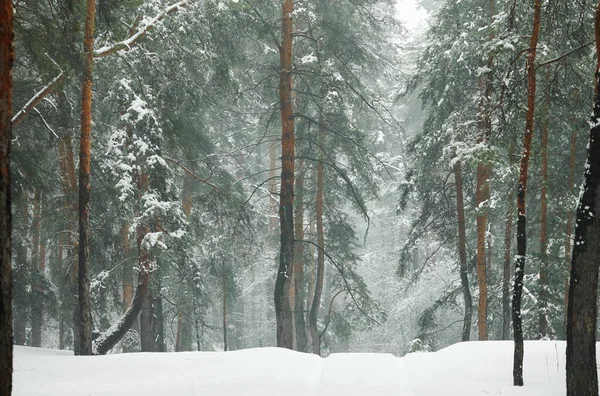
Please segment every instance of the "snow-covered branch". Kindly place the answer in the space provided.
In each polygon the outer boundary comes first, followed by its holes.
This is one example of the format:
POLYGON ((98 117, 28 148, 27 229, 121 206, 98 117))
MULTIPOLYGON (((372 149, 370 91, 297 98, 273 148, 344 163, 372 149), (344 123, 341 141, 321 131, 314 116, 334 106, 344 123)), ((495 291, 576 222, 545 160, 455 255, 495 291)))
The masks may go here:
POLYGON ((25 117, 28 113, 32 111, 46 96, 53 92, 57 85, 61 83, 64 78, 64 72, 61 71, 61 73, 49 83, 40 91, 33 96, 21 109, 21 110, 14 115, 11 121, 13 127, 17 126, 25 117))
POLYGON ((133 34, 132 34, 125 40, 106 46, 94 51, 94 57, 98 58, 108 56, 119 51, 129 51, 132 47, 136 45, 139 40, 145 36, 147 32, 154 28, 158 22, 159 22, 169 15, 178 11, 186 6, 190 3, 190 0, 182 0, 168 7, 157 15, 133 34))

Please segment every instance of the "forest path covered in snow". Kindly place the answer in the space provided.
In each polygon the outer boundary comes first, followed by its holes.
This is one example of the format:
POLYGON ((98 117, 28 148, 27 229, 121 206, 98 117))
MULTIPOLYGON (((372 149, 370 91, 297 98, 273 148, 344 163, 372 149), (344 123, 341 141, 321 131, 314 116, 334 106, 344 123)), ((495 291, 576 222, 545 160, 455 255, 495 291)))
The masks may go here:
POLYGON ((386 354, 334 354, 324 359, 311 355, 275 348, 252 349, 229 352, 144 353, 86 357, 75 357, 68 352, 15 346, 14 383, 13 395, 18 396, 98 396, 103 395, 188 396, 236 396, 241 395, 264 396, 284 394, 290 396, 349 396, 502 395, 548 396, 565 394, 565 342, 531 341, 525 343, 524 388, 512 387, 512 342, 489 341, 457 344, 433 353, 415 353, 399 358, 386 354))

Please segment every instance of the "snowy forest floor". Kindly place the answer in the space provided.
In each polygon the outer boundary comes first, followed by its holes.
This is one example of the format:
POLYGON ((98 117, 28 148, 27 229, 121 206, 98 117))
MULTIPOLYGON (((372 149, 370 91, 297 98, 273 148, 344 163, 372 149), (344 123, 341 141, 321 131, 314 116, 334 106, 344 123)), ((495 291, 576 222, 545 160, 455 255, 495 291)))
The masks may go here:
POLYGON ((357 395, 365 396, 476 395, 532 395, 548 396, 565 394, 565 342, 543 341, 530 341, 525 343, 524 388, 512 387, 513 342, 489 341, 456 344, 435 353, 411 353, 400 359, 388 354, 334 354, 324 359, 316 356, 275 348, 253 349, 229 352, 146 353, 122 354, 94 357, 74 357, 70 352, 15 346, 14 383, 13 395, 18 396, 57 396, 142 395, 149 396, 178 395, 216 396, 261 395, 336 396, 357 395))

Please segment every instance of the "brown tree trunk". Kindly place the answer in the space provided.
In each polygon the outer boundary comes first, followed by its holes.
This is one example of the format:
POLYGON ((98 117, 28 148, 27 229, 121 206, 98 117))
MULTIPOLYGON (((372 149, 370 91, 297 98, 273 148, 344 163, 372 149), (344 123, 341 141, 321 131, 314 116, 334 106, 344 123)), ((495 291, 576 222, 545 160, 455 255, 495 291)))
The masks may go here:
MULTIPOLYGON (((294 311, 295 315, 296 346, 298 351, 303 352, 307 352, 306 320, 305 322, 305 298, 306 296, 304 282, 304 243, 296 243, 294 257, 295 307, 294 311)), ((298 167, 300 171, 296 180, 296 186, 295 229, 296 240, 300 241, 304 240, 304 181, 305 169, 302 163, 298 167)))
MULTIPOLYGON (((541 131, 541 193, 540 202, 541 206, 540 253, 540 262, 539 279, 540 287, 538 301, 538 314, 539 336, 543 340, 548 334, 548 301, 549 297, 548 262, 548 256, 547 247, 548 243, 547 234, 547 203, 548 181, 548 133, 549 121, 548 116, 549 112, 547 109, 546 116, 541 131)), ((546 106, 549 106, 549 89, 547 86, 546 97, 546 106)), ((550 73, 546 70, 546 81, 550 82, 550 73)))
POLYGON ((89 213, 91 187, 90 182, 92 115, 93 50, 94 42, 94 27, 96 7, 95 0, 87 0, 87 8, 84 35, 84 64, 82 88, 81 132, 80 145, 79 186, 79 258, 78 284, 79 300, 80 347, 76 349, 81 355, 92 355, 92 324, 90 294, 89 259, 90 252, 89 245, 90 224, 89 213))
POLYGON ((294 170, 295 154, 294 119, 292 97, 292 26, 293 0, 284 0, 282 7, 282 41, 280 47, 280 82, 279 87, 281 120, 282 126, 282 162, 279 212, 281 237, 280 244, 280 262, 277 274, 274 294, 277 330, 277 347, 293 349, 293 323, 290 306, 289 295, 290 279, 293 272, 294 238, 294 215, 293 211, 294 195, 294 170))
POLYGON ((38 188, 34 193, 33 203, 32 236, 32 240, 31 244, 32 248, 31 262, 30 264, 32 277, 31 316, 31 337, 30 346, 35 347, 41 347, 43 311, 42 302, 43 304, 43 289, 41 283, 43 274, 40 270, 41 262, 41 248, 41 206, 42 194, 38 188))
MULTIPOLYGON (((309 322, 311 337, 313 345, 313 354, 321 355, 320 342, 320 338, 317 326, 318 314, 321 302, 322 290, 323 292, 325 266, 324 265, 324 241, 323 218, 323 200, 324 178, 324 170, 322 161, 317 162, 317 185, 315 211, 316 211, 316 221, 317 243, 318 247, 317 256, 317 262, 316 281, 314 295, 309 315, 309 322)), ((321 125, 323 124, 321 119, 321 125)))
POLYGON ((600 256, 600 224, 598 220, 600 213, 600 75, 600 22, 600 1, 596 7, 595 26, 596 53, 597 59, 594 103, 586 165, 584 175, 583 193, 580 198, 577 213, 574 245, 571 265, 567 325, 566 375, 567 384, 567 396, 598 396, 598 380, 596 354, 596 332, 598 297, 598 276, 600 256))
POLYGON ((517 201, 518 218, 517 225, 517 254, 515 266, 515 276, 512 303, 512 314, 514 341, 513 381, 515 386, 523 386, 523 337, 521 311, 521 305, 526 253, 526 193, 531 144, 534 128, 536 81, 535 63, 541 19, 541 0, 534 0, 534 12, 533 29, 530 41, 529 52, 527 59, 527 88, 528 98, 523 153, 521 159, 517 201))
POLYGON ((467 261, 466 246, 466 226, 464 210, 463 185, 462 177, 461 162, 457 160, 454 166, 455 184, 456 189, 457 205, 458 240, 458 247, 460 263, 460 272, 461 284, 463 291, 463 297, 465 308, 462 335, 462 341, 469 341, 470 337, 472 320, 472 299, 469 285, 467 261))
POLYGON ((14 59, 13 41, 14 37, 13 26, 13 5, 11 0, 0 0, 0 396, 10 396, 12 387, 12 370, 13 356, 12 323, 11 289, 12 285, 11 274, 11 237, 12 229, 11 206, 10 163, 11 128, 12 106, 12 67, 14 59))

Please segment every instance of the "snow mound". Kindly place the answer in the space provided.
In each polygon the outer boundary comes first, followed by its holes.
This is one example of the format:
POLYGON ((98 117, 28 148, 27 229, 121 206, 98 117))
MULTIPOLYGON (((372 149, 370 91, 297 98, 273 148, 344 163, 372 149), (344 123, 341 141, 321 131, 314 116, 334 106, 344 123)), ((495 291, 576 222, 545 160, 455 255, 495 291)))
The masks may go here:
POLYGON ((386 354, 334 354, 325 359, 315 356, 277 348, 250 349, 232 352, 144 353, 86 357, 76 357, 68 352, 15 346, 14 385, 13 395, 18 396, 109 396, 143 395, 147 396, 180 395, 225 396, 253 395, 260 396, 280 395, 293 396, 411 396, 442 395, 446 396, 491 395, 548 396, 565 394, 565 342, 531 341, 525 343, 524 375, 525 387, 512 387, 512 342, 489 341, 461 343, 433 353, 415 353, 399 358, 386 354))

